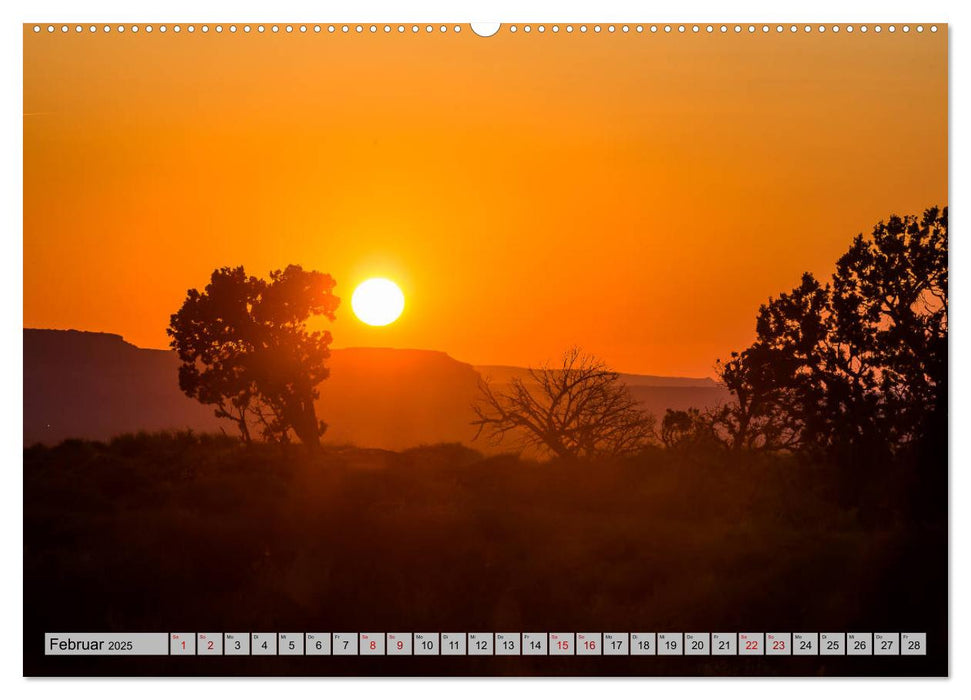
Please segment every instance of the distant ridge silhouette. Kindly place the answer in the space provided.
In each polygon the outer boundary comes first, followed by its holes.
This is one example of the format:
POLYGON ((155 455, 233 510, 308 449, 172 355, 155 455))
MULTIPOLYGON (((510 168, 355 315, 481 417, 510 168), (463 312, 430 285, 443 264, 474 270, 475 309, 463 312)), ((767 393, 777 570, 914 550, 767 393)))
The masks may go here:
MULTIPOLYGON (((674 387, 715 388, 719 386, 715 381, 709 378, 693 378, 623 373, 619 373, 620 379, 630 387, 646 386, 655 387, 674 387)), ((528 379, 529 371, 525 368, 501 365, 476 365, 475 369, 484 377, 490 377, 493 381, 510 382, 515 376, 524 380, 528 379)))
MULTIPOLYGON (((178 388, 178 359, 172 351, 139 348, 116 334, 70 330, 24 329, 24 444, 54 444, 69 437, 102 440, 127 432, 185 429, 236 434, 234 425, 215 419, 210 408, 186 397, 178 388)), ((485 450, 486 445, 471 443, 473 414, 469 406, 476 397, 480 375, 501 383, 526 373, 524 368, 497 366, 474 366, 456 360, 442 351, 357 347, 332 350, 330 378, 321 383, 317 414, 329 425, 323 441, 389 449, 403 449, 421 444, 459 441, 485 450)), ((727 392, 712 380, 625 374, 623 378, 643 406, 660 417, 666 408, 713 405, 727 399, 727 392)))

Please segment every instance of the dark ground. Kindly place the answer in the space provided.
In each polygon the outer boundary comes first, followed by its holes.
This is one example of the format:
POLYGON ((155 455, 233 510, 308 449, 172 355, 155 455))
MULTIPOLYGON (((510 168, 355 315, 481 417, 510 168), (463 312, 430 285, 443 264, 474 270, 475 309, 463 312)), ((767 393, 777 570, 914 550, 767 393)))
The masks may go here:
POLYGON ((120 437, 108 444, 76 441, 24 450, 25 528, 24 673, 30 675, 947 675, 947 508, 918 512, 912 506, 915 472, 890 466, 849 501, 835 470, 780 457, 656 451, 630 461, 594 464, 540 463, 509 457, 484 457, 461 446, 432 446, 399 453, 331 447, 319 455, 268 446, 247 450, 228 438, 165 434, 120 437), (43 656, 43 633, 52 632, 361 631, 795 631, 928 632, 927 657, 380 657, 65 658, 43 656))

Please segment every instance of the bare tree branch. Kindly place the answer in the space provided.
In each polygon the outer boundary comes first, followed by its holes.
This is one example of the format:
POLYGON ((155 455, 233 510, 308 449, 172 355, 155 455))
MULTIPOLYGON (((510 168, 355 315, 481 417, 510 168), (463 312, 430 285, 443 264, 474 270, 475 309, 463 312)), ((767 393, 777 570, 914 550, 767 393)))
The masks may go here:
POLYGON ((474 405, 476 430, 475 439, 483 437, 492 444, 500 444, 508 439, 523 449, 537 449, 562 458, 588 458, 631 454, 642 450, 655 439, 654 418, 642 410, 616 372, 611 371, 603 362, 572 347, 562 356, 560 364, 554 367, 548 363, 538 368, 528 368, 525 379, 515 376, 503 390, 496 390, 487 379, 480 381, 480 398, 474 405))

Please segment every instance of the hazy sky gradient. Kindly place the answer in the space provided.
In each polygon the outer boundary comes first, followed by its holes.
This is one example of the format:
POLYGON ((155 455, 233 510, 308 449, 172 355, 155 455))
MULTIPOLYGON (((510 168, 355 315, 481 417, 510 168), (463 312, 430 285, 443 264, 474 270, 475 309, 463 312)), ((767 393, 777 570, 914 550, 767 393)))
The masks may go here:
POLYGON ((372 345, 437 349, 472 363, 536 364, 577 342, 623 371, 708 376, 716 358, 751 341, 758 304, 795 284, 804 269, 826 276, 853 236, 893 212, 909 213, 947 202, 947 33, 732 35, 507 33, 483 40, 466 29, 460 34, 333 34, 36 34, 24 29, 24 325, 116 332, 139 346, 165 347, 165 326, 190 286, 204 286, 213 267, 242 264, 254 275, 295 263, 334 274, 343 303, 331 328, 337 346, 372 345), (401 284, 408 302, 402 319, 386 328, 369 328, 352 317, 349 298, 355 284, 370 276, 389 276, 401 284))

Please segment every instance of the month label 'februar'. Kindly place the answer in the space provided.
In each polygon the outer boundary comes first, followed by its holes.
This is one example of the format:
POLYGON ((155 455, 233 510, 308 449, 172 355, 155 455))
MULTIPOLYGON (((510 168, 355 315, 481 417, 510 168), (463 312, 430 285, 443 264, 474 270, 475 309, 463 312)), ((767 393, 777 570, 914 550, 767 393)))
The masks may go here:
POLYGON ((45 655, 53 656, 64 655, 165 655, 169 653, 168 635, 164 633, 46 633, 45 637, 45 655))

